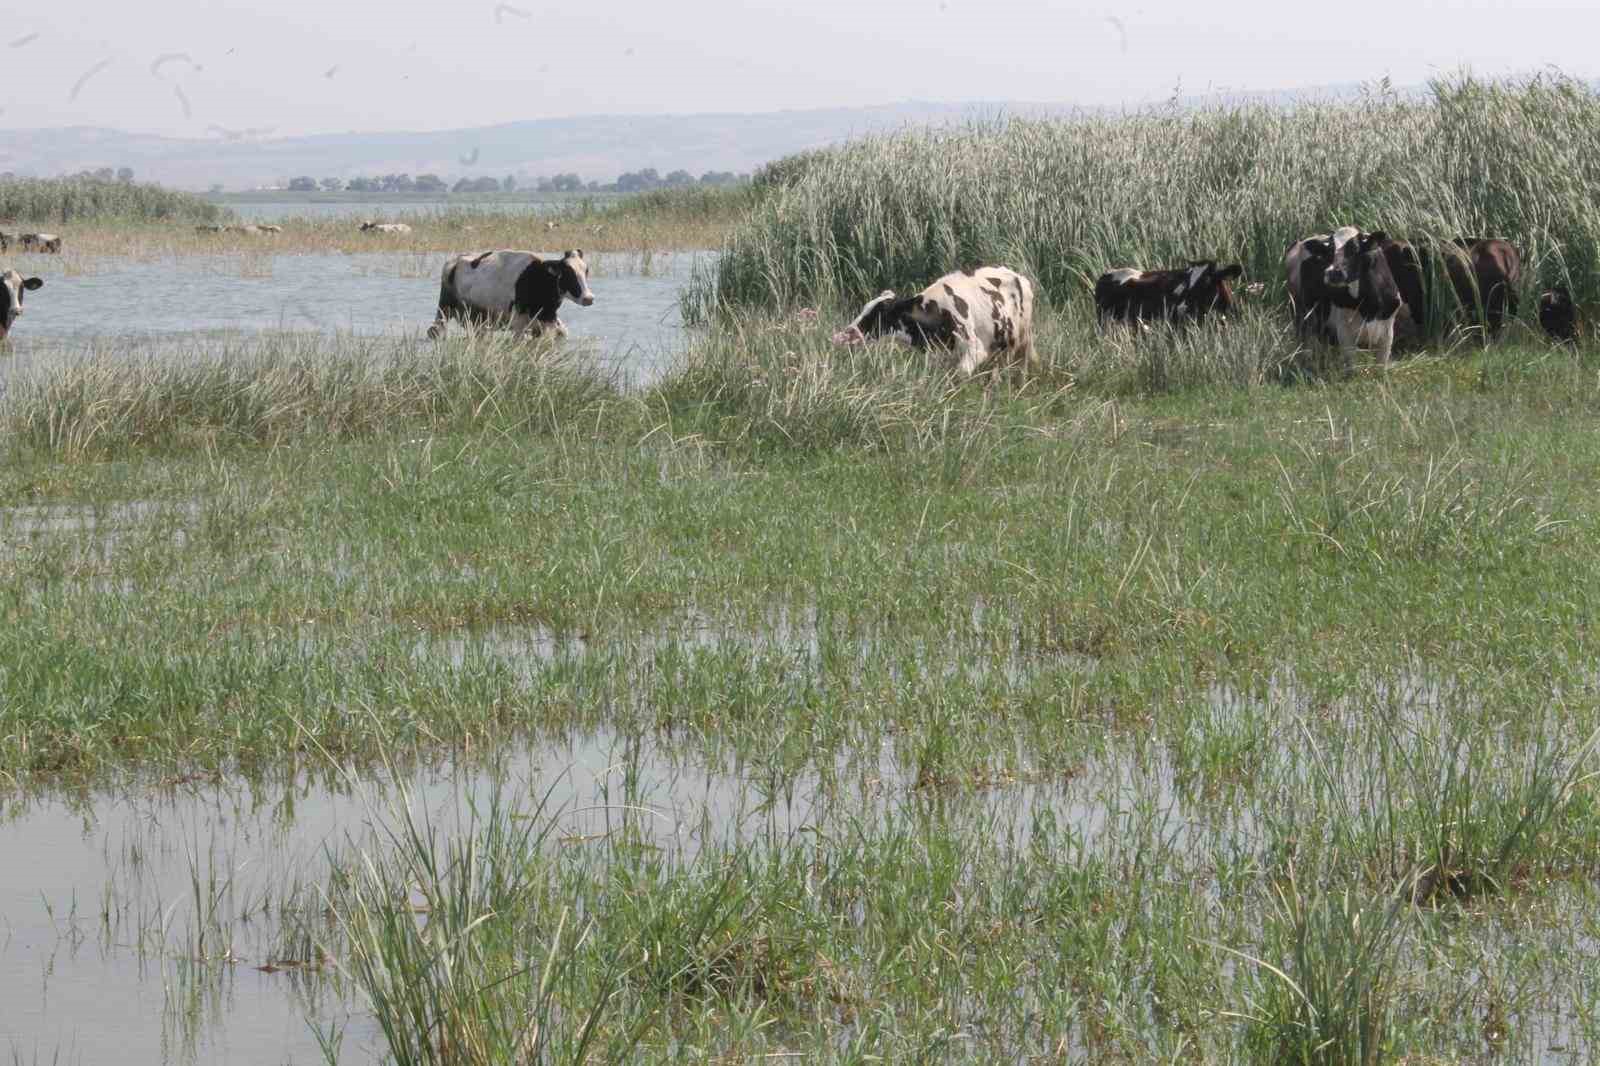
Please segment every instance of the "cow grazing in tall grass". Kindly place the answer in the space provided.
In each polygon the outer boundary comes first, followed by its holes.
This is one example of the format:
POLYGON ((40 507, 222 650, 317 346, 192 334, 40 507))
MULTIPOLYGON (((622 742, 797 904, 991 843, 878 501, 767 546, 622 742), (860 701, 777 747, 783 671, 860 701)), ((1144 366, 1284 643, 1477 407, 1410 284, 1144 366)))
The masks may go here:
POLYGON ((0 342, 5 341, 16 321, 23 311, 23 300, 25 292, 37 290, 43 286, 43 280, 38 277, 23 278, 18 272, 12 269, 0 271, 0 342))
POLYGON ((434 339, 444 334, 449 319, 489 328, 508 326, 518 338, 530 328, 536 337, 548 331, 562 337, 567 332, 557 313, 564 298, 586 307, 596 302, 588 284, 588 269, 581 250, 569 250, 559 259, 544 259, 529 251, 495 250, 471 256, 460 254, 450 257, 443 267, 437 316, 427 335, 434 339))
POLYGON ((1037 362, 1033 330, 1033 285, 1026 277, 1006 267, 988 266, 946 274, 916 294, 902 298, 887 289, 866 304, 852 323, 832 336, 835 344, 852 345, 885 336, 922 350, 937 348, 955 351, 958 371, 969 377, 992 358, 1031 369, 1037 362))
POLYGON ((1480 309, 1490 336, 1498 335, 1507 315, 1515 316, 1518 308, 1518 290, 1522 273, 1520 252, 1509 242, 1502 239, 1459 238, 1445 249, 1445 264, 1451 283, 1462 306, 1472 312, 1475 321, 1480 309))
POLYGON ((1127 268, 1110 270, 1100 276, 1094 290, 1097 315, 1101 322, 1114 321, 1136 323, 1157 320, 1200 323, 1211 312, 1225 317, 1233 308, 1234 300, 1228 281, 1240 277, 1243 268, 1237 264, 1219 268, 1215 260, 1192 261, 1187 268, 1149 271, 1127 268))
POLYGON ((1367 233, 1348 225, 1328 234, 1294 241, 1285 252, 1285 270, 1293 312, 1302 335, 1331 340, 1344 352, 1348 366, 1355 349, 1364 343, 1376 351, 1381 365, 1388 366, 1392 352, 1396 315, 1403 302, 1383 249, 1388 237, 1382 232, 1367 233))

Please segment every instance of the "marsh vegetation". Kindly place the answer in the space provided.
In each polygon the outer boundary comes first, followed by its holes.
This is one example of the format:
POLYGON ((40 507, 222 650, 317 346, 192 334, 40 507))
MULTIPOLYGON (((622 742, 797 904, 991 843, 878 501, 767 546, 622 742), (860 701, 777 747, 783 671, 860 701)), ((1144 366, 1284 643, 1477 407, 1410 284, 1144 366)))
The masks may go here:
MULTIPOLYGON (((1600 380, 1593 346, 1552 347, 1521 321, 1490 347, 1457 331, 1384 373, 1324 376, 1268 292, 1219 329, 1105 335, 1062 266, 1039 324, 1040 372, 1024 381, 958 381, 944 363, 886 345, 834 349, 830 317, 857 289, 928 274, 900 224, 947 217, 921 201, 826 207, 856 174, 826 153, 759 188, 717 271, 721 310, 666 374, 633 388, 583 353, 480 336, 270 341, 222 360, 69 359, 10 378, 0 402, 0 783, 13 806, 121 789, 250 790, 294 809, 313 782, 373 793, 368 811, 246 892, 246 863, 195 859, 184 897, 128 905, 129 883, 109 878, 102 913, 134 915, 127 937, 183 967, 167 996, 190 1019, 244 966, 277 966, 330 1060, 435 1063, 728 1060, 1397 1063, 1589 1061, 1600 1047, 1600 816, 1593 777, 1600 711, 1592 629, 1600 604, 1600 380), (409 783, 441 760, 465 774, 456 803, 419 802, 409 783), (590 787, 553 786, 581 750, 594 760, 590 787)), ((1342 196, 1282 218, 1263 200, 1258 260, 1282 232, 1380 207, 1351 176, 1342 196)), ((933 247, 1047 271, 1049 246, 982 244, 1000 225, 970 217, 980 243, 933 247)), ((1593 245, 1517 231, 1584 294, 1593 245)), ((901 151, 900 171, 966 157, 950 149, 896 138, 839 154, 901 151)), ((1142 242, 1093 249, 1096 260, 1184 254, 1115 212, 1142 242)), ((1085 239, 1019 215, 1018 241, 1085 239)), ((1024 125, 992 136, 1077 137, 1024 125)))

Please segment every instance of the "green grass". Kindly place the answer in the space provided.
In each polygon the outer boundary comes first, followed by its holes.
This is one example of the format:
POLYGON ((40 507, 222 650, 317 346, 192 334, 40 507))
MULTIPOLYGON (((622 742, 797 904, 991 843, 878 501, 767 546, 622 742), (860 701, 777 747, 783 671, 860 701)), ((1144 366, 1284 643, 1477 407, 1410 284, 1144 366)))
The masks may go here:
POLYGON ((855 305, 886 287, 913 292, 958 264, 1004 263, 1033 277, 1045 302, 1061 307, 1087 303, 1096 276, 1113 266, 1167 267, 1204 257, 1243 264, 1246 278, 1266 282, 1269 301, 1283 303, 1283 254, 1291 240, 1351 223, 1413 239, 1496 235, 1513 240, 1525 254, 1525 308, 1542 285, 1567 284, 1581 306, 1600 303, 1600 168, 1587 148, 1600 134, 1600 103, 1586 85, 1557 76, 1542 76, 1519 83, 1484 83, 1468 78, 1436 81, 1428 100, 1409 100, 1374 92, 1357 104, 1152 111, 1133 116, 986 122, 955 130, 916 130, 864 139, 775 164, 754 183, 766 194, 686 300, 693 314, 855 305))
MULTIPOLYGON (((192 1032, 238 953, 263 943, 275 958, 328 961, 296 972, 314 1005, 354 1000, 395 1062, 611 1061, 788 1055, 812 1061, 1460 1062, 1485 1052, 1531 1062, 1557 1039, 1581 1059, 1600 1047, 1594 885, 1600 854, 1592 739, 1600 728, 1591 628, 1600 605, 1596 351, 1551 348, 1519 325, 1502 344, 1422 354, 1387 371, 1323 377, 1259 306, 1222 330, 1104 339, 1072 308, 1041 319, 1042 371, 1025 381, 965 381, 888 345, 838 352, 823 321, 746 317, 711 332, 661 381, 631 393, 573 357, 471 337, 444 343, 284 340, 151 362, 99 359, 10 380, 0 412, 0 784, 20 797, 198 772, 270 784, 332 759, 358 780, 414 758, 472 760, 526 746, 545 775, 573 738, 608 737, 618 754, 585 810, 550 803, 507 779, 454 822, 427 821, 401 795, 325 858, 250 884, 196 840, 182 899, 99 902, 118 937, 175 957, 172 1007, 192 1032)), ((330 1056, 358 1054, 337 1024, 319 1022, 330 1056)))
POLYGON ((128 222, 209 223, 231 217, 231 212, 192 194, 147 183, 111 182, 73 178, 53 179, 24 178, 0 181, 0 218, 17 220, 25 230, 30 223, 44 227, 112 221, 128 222))

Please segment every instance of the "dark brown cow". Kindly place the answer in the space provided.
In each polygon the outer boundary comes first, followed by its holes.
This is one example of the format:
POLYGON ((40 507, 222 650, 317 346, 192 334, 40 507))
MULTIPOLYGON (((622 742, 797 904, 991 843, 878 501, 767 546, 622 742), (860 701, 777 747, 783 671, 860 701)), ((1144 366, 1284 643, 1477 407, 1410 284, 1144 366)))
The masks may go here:
POLYGON ((1521 280, 1521 255, 1512 244, 1502 239, 1459 238, 1445 249, 1445 263, 1452 285, 1461 304, 1472 312, 1476 322, 1480 308, 1490 336, 1498 335, 1507 315, 1515 316, 1518 305, 1517 289, 1521 280))
POLYGON ((1193 261, 1188 268, 1150 271, 1122 268, 1106 271, 1097 281, 1094 293, 1098 317, 1102 323, 1109 321, 1140 322, 1154 320, 1201 322, 1210 311, 1225 316, 1233 307, 1233 297, 1227 281, 1240 276, 1242 269, 1238 264, 1219 269, 1215 260, 1193 261))

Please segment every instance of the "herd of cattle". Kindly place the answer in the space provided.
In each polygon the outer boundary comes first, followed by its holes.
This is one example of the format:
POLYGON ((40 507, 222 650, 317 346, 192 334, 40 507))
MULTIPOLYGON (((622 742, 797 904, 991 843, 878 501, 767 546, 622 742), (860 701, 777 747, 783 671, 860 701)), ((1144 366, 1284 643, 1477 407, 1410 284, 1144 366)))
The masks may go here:
MULTIPOLYGON (((1296 240, 1285 250, 1284 269, 1291 310, 1300 337, 1336 345, 1349 361, 1357 347, 1369 347, 1387 366, 1397 336, 1418 336, 1439 309, 1432 281, 1436 261, 1441 261, 1456 299, 1494 336, 1517 310, 1522 277, 1520 252, 1504 239, 1465 238, 1439 243, 1403 241, 1348 225, 1330 233, 1296 240)), ((914 347, 952 349, 962 372, 970 374, 990 358, 1027 366, 1034 362, 1031 283, 1016 272, 999 266, 949 273, 916 295, 900 298, 888 289, 867 303, 851 324, 833 336, 837 344, 856 344, 875 337, 893 338, 914 347)), ((1240 277, 1243 268, 1206 260, 1169 270, 1111 269, 1099 276, 1093 291, 1100 324, 1125 323, 1142 328, 1153 322, 1200 324, 1210 315, 1225 317, 1236 305, 1229 282, 1240 277)), ((1538 316, 1542 328, 1555 340, 1570 342, 1577 338, 1577 316, 1569 291, 1558 287, 1539 294, 1538 316)))
MULTIPOLYGON (((1396 337, 1422 333, 1433 313, 1435 263, 1440 260, 1456 298, 1492 336, 1517 309, 1522 276, 1521 255, 1511 243, 1497 238, 1412 243, 1349 226, 1292 242, 1285 252, 1284 268, 1291 309, 1300 337, 1337 345, 1348 363, 1357 347, 1366 346, 1387 366, 1396 337)), ((969 376, 991 360, 1031 368, 1037 361, 1033 324, 1034 287, 1027 277, 1006 267, 990 266, 948 273, 918 293, 903 298, 885 289, 832 339, 843 346, 889 337, 919 349, 937 348, 953 352, 960 372, 969 376)), ((582 250, 569 250, 556 260, 525 251, 496 250, 451 256, 443 266, 436 316, 427 336, 440 337, 451 319, 482 328, 510 328, 515 335, 567 334, 557 312, 565 299, 586 307, 595 303, 582 250)), ((1229 282, 1240 278, 1242 267, 1206 260, 1169 270, 1112 269, 1099 276, 1093 293, 1101 326, 1124 323, 1143 329, 1151 322, 1200 325, 1210 314, 1225 318, 1236 306, 1229 282)), ((1576 313, 1569 292, 1559 287, 1539 294, 1538 318, 1553 339, 1572 342, 1577 336, 1576 313)), ((23 294, 43 287, 43 279, 0 271, 0 342, 22 312, 23 294)), ((23 250, 60 252, 59 236, 32 232, 19 237, 23 250)), ((197 226, 199 233, 281 233, 276 225, 197 226)), ((363 222, 362 232, 410 232, 404 223, 363 222)), ((10 236, 0 232, 0 251, 9 246, 10 236)))

